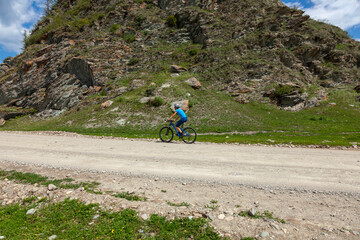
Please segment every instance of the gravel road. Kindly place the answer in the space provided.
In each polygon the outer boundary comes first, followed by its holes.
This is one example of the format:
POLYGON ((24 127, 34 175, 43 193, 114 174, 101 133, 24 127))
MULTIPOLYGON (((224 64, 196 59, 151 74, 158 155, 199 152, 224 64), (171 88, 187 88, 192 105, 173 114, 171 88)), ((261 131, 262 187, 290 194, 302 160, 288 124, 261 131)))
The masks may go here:
POLYGON ((79 136, 79 135, 37 133, 5 132, 0 132, 0 160, 14 162, 22 162, 74 169, 114 172, 131 175, 178 178, 240 184, 255 186, 306 189, 360 193, 360 150, 338 150, 276 147, 197 143, 190 145, 178 142, 168 144, 156 141, 101 138, 79 136))

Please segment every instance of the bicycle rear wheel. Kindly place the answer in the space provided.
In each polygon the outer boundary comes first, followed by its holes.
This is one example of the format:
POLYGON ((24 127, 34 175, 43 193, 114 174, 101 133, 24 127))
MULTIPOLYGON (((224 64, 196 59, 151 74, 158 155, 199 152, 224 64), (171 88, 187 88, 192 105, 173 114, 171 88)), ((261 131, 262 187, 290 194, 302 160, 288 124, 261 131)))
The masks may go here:
POLYGON ((183 134, 182 139, 185 143, 190 144, 194 143, 195 142, 197 138, 197 134, 195 130, 194 129, 190 127, 187 127, 183 129, 183 134))
POLYGON ((161 128, 161 129, 159 133, 159 136, 162 142, 171 142, 174 136, 173 130, 169 127, 165 127, 161 128))

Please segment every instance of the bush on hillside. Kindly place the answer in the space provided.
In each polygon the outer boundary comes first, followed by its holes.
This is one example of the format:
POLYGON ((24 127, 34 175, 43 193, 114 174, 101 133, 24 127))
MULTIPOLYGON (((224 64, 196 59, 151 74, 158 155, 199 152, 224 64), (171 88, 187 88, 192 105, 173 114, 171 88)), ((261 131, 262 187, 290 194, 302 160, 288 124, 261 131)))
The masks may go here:
POLYGON ((168 16, 166 20, 166 24, 170 27, 174 27, 177 26, 177 18, 173 15, 169 15, 171 16, 168 16))

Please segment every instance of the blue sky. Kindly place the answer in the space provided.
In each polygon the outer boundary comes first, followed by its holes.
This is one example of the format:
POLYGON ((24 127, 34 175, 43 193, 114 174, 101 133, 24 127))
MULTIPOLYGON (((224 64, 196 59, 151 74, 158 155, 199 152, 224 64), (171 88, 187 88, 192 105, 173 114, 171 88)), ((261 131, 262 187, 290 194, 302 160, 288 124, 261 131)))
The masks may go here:
MULTIPOLYGON (((21 53, 23 34, 24 30, 30 31, 32 27, 42 15, 42 8, 45 0, 0 0, 0 63, 2 63, 3 59, 9 56, 14 56, 21 53)), ((296 6, 301 9, 313 19, 327 22, 340 27, 348 32, 350 36, 359 41, 360 41, 360 0, 282 0, 287 6, 296 6)))

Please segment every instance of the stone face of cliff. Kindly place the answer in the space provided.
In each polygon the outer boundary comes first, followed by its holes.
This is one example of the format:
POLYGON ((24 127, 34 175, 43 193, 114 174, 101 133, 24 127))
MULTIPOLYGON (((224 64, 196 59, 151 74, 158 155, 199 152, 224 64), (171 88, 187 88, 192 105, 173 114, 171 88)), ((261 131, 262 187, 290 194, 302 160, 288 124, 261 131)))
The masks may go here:
MULTIPOLYGON (((134 88, 130 87, 119 87, 119 82, 127 81, 131 78, 168 71, 168 67, 173 64, 182 64, 201 81, 207 81, 206 89, 216 89, 228 92, 235 100, 244 103, 250 100, 264 101, 268 98, 282 107, 293 107, 297 110, 311 105, 307 95, 295 89, 304 89, 310 84, 322 88, 333 87, 341 84, 358 85, 360 77, 360 44, 348 37, 347 33, 334 26, 312 20, 300 10, 288 8, 279 1, 273 0, 252 1, 220 0, 139 0, 135 1, 107 0, 59 0, 50 14, 39 22, 26 42, 26 50, 14 58, 7 59, 0 67, 0 105, 22 108, 30 108, 42 111, 51 109, 60 111, 70 109, 79 104, 90 95, 100 91, 110 96, 118 96, 134 88), (274 93, 286 85, 289 91, 283 91, 283 96, 274 93), (283 106, 284 99, 291 99, 294 95, 294 101, 283 106), (273 88, 273 92, 263 94, 273 88)), ((324 97, 321 91, 315 96, 319 100, 324 97)))

